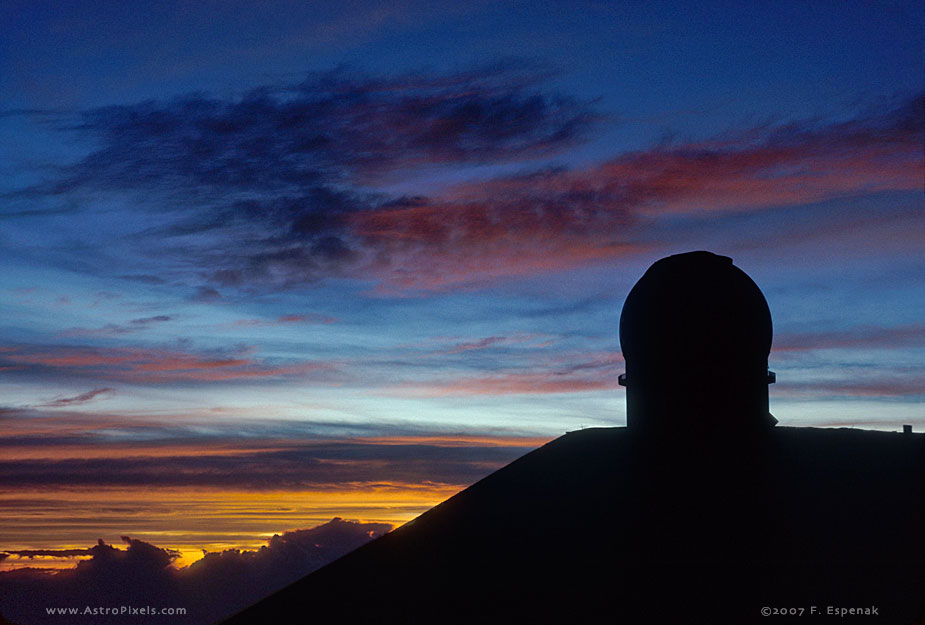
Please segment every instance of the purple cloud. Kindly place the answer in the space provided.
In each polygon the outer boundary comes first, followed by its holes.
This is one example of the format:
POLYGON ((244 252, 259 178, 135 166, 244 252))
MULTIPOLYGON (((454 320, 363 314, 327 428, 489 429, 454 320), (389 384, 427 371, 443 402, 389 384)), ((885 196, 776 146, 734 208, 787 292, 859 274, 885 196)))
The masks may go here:
POLYGON ((345 175, 354 179, 430 163, 492 162, 545 154, 575 142, 595 119, 585 105, 561 95, 543 93, 537 88, 545 75, 528 68, 509 65, 450 75, 409 74, 386 78, 352 77, 343 72, 313 75, 300 83, 280 87, 260 86, 233 100, 193 94, 174 100, 104 107, 86 111, 72 129, 101 142, 100 147, 68 171, 52 190, 59 193, 80 189, 159 189, 286 190, 312 188, 345 175))
POLYGON ((13 555, 32 559, 38 557, 63 558, 79 556, 86 556, 93 555, 93 548, 87 548, 85 549, 66 549, 62 550, 48 549, 18 550, 8 550, 4 552, 3 557, 8 557, 13 555))
POLYGON ((57 399, 39 406, 43 407, 65 407, 88 402, 102 395, 112 395, 115 391, 111 388, 107 387, 92 390, 73 397, 63 398, 57 399))
MULTIPOLYGON (((45 608, 59 606, 136 606, 183 608, 184 613, 171 616, 170 621, 180 623, 210 623, 224 618, 391 530, 392 525, 381 523, 364 523, 335 519, 311 529, 289 531, 272 537, 265 546, 256 551, 229 550, 218 553, 207 553, 204 558, 181 570, 172 566, 179 553, 123 535, 124 549, 111 546, 100 539, 93 548, 72 550, 74 555, 90 555, 73 569, 52 573, 23 569, 0 573, 0 608, 11 621, 34 624, 61 623, 62 616, 47 613, 45 608)), ((94 622, 107 623, 125 622, 126 616, 118 614, 93 617, 94 622)), ((31 550, 38 554, 62 554, 61 550, 31 550)))
MULTIPOLYGON (((294 441, 280 449, 243 448, 224 453, 217 450, 196 455, 187 454, 180 445, 176 455, 164 457, 163 451, 154 457, 120 457, 119 449, 114 449, 111 456, 82 459, 24 459, 0 462, 0 482, 21 487, 53 486, 190 487, 239 488, 249 490, 328 488, 354 488, 358 484, 416 484, 425 483, 465 485, 484 477, 492 468, 499 468, 527 451, 521 446, 468 444, 453 446, 408 442, 389 444, 361 441, 322 441, 294 441)), ((86 437, 79 434, 69 438, 51 439, 12 436, 0 439, 3 445, 20 447, 62 444, 86 444, 86 437)), ((213 445, 228 445, 228 440, 205 441, 192 439, 183 443, 205 452, 213 445)), ((159 446, 169 450, 174 441, 168 438, 159 446)), ((126 438, 131 438, 131 428, 122 428, 126 438)), ((158 433, 139 431, 139 435, 158 433)), ((122 448, 129 444, 119 440, 122 448)))
MULTIPOLYGON (((437 75, 409 74, 387 78, 355 77, 342 72, 312 76, 298 84, 259 87, 232 99, 201 95, 88 110, 70 129, 91 139, 97 148, 50 183, 23 191, 23 196, 66 196, 79 204, 83 193, 111 192, 133 196, 138 210, 156 211, 159 223, 133 235, 161 257, 179 258, 188 270, 178 278, 196 291, 193 297, 206 301, 218 300, 226 290, 282 290, 338 276, 378 281, 384 290, 426 291, 479 286, 491 281, 557 271, 639 254, 652 248, 654 215, 757 212, 783 206, 801 206, 847 196, 920 189, 924 98, 920 95, 844 120, 813 119, 748 128, 696 141, 663 143, 576 169, 550 166, 548 157, 584 139, 600 117, 588 105, 557 93, 544 85, 544 73, 509 64, 477 72, 437 75), (498 163, 520 169, 489 180, 443 184, 441 189, 403 195, 388 190, 391 183, 417 169, 428 170, 498 163)), ((163 278, 146 274, 122 274, 151 284, 163 278)))

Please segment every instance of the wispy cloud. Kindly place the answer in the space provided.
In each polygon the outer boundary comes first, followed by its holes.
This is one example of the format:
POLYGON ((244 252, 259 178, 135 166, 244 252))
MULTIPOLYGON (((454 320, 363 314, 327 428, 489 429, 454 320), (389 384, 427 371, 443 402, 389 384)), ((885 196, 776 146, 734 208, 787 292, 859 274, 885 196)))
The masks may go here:
POLYGON ((340 176, 370 177, 428 163, 482 163, 545 154, 573 143, 594 119, 585 105, 561 95, 544 94, 536 88, 545 74, 522 64, 506 64, 466 73, 439 75, 410 74, 387 78, 354 77, 342 72, 313 75, 302 82, 280 87, 260 86, 233 100, 193 95, 169 101, 105 107, 87 111, 72 129, 102 141, 102 146, 72 168, 50 190, 59 193, 82 188, 161 190, 176 188, 239 190, 310 189, 340 176))
POLYGON ((813 380, 789 381, 785 379, 781 381, 781 393, 795 399, 852 398, 911 399, 925 395, 925 390, 919 375, 893 376, 886 374, 873 373, 866 377, 859 375, 853 378, 843 378, 831 380, 813 380))
MULTIPOLYGON (((239 98, 225 99, 191 95, 177 100, 100 108, 85 112, 72 129, 96 141, 101 147, 62 174, 58 181, 28 190, 26 195, 71 196, 100 191, 143 194, 142 205, 174 204, 173 195, 182 191, 182 210, 173 211, 171 223, 146 231, 147 240, 164 251, 189 257, 199 266, 212 268, 198 294, 199 299, 217 299, 216 287, 276 287, 309 282, 334 275, 362 275, 372 258, 385 252, 353 232, 348 216, 394 205, 398 200, 375 190, 377 182, 413 169, 517 161, 551 155, 581 139, 596 117, 585 104, 542 88, 546 73, 513 62, 473 72, 442 75, 409 74, 385 79, 349 76, 343 72, 312 76, 299 84, 256 88, 239 98)), ((161 284, 163 277, 146 274, 126 274, 125 279, 161 284)))
POLYGON ((96 389, 71 397, 56 399, 47 403, 40 404, 40 407, 66 407, 86 403, 104 395, 110 395, 114 393, 114 389, 108 387, 96 389))
POLYGON ((156 315, 156 316, 134 319, 124 324, 108 324, 100 328, 73 328, 63 331, 60 335, 68 337, 95 336, 116 336, 134 333, 147 329, 155 325, 171 321, 172 317, 165 315, 156 315))
POLYGON ((559 337, 548 334, 526 333, 518 333, 510 335, 498 335, 469 340, 446 339, 447 345, 436 349, 431 355, 437 356, 461 354, 468 352, 503 349, 515 347, 533 349, 546 347, 555 342, 559 337))
POLYGON ((179 420, 174 417, 143 418, 117 413, 24 409, 0 409, 2 423, 0 481, 26 489, 31 486, 184 487, 233 488, 241 490, 342 489, 364 484, 422 484, 467 485, 542 443, 542 439, 508 433, 486 434, 422 431, 399 424, 361 424, 353 428, 358 434, 343 435, 350 425, 312 421, 223 419, 213 415, 179 420))
POLYGON ((498 395, 519 394, 537 394, 570 393, 618 388, 616 378, 600 377, 596 378, 568 376, 544 373, 519 373, 441 381, 418 385, 409 385, 411 393, 428 396, 498 395))
POLYGON ((19 459, 15 461, 0 461, 0 476, 6 484, 15 484, 20 488, 60 486, 85 487, 101 486, 227 488, 263 491, 272 490, 325 489, 396 484, 448 484, 462 486, 473 482, 524 453, 524 446, 485 445, 477 442, 453 446, 411 442, 387 444, 359 441, 304 441, 284 446, 271 442, 277 448, 263 449, 241 449, 223 453, 210 451, 209 441, 199 441, 202 453, 150 456, 121 456, 116 450, 108 457, 49 459, 19 459))
POLYGON ((45 557, 50 558, 67 558, 79 556, 89 556, 93 554, 93 548, 87 548, 83 549, 37 549, 15 550, 8 550, 3 553, 8 556, 12 555, 24 558, 33 559, 37 557, 41 558, 45 557))
POLYGON ((681 212, 752 209, 773 206, 809 203, 843 195, 888 190, 915 190, 921 187, 922 166, 919 148, 925 132, 925 96, 919 95, 890 108, 862 114, 847 121, 828 123, 821 120, 811 120, 770 127, 760 127, 705 141, 666 146, 617 158, 591 173, 586 179, 592 188, 618 193, 623 199, 646 210, 681 212))
POLYGON ((521 370, 500 371, 491 375, 464 375, 403 383, 390 388, 386 391, 401 395, 431 397, 481 395, 543 394, 583 392, 619 388, 617 380, 618 368, 623 362, 622 355, 615 353, 600 353, 577 358, 560 355, 555 360, 521 370), (557 362, 565 359, 569 362, 557 362))
POLYGON ((273 319, 261 319, 257 318, 247 319, 241 319, 234 322, 230 325, 242 327, 277 326, 291 324, 329 324, 334 323, 338 320, 334 317, 318 314, 286 314, 273 319))
POLYGON ((822 331, 799 333, 790 332, 776 335, 773 342, 772 352, 790 352, 829 349, 886 348, 925 347, 925 324, 910 324, 892 327, 878 327, 870 326, 837 331, 822 331))
MULTIPOLYGON (((652 227, 662 215, 716 215, 802 205, 852 195, 921 189, 921 146, 925 129, 922 95, 846 119, 812 119, 740 129, 699 141, 663 143, 580 168, 551 167, 549 157, 583 139, 600 117, 586 104, 556 93, 544 84, 545 74, 523 65, 511 64, 477 72, 369 78, 337 73, 312 76, 298 84, 258 87, 235 99, 193 95, 178 99, 92 109, 69 129, 91 138, 97 147, 86 158, 62 171, 57 180, 24 191, 19 195, 78 198, 96 192, 132 194, 140 210, 154 211, 159 218, 136 236, 163 256, 182 258, 187 280, 203 301, 220 298, 219 289, 263 290, 288 288, 335 276, 378 281, 381 291, 406 292, 470 288, 518 276, 542 274, 638 254, 653 248, 652 227), (442 169, 458 172, 447 181, 403 196, 390 191, 390 183, 410 172, 442 169), (512 174, 459 181, 460 166, 503 163, 512 174)), ((152 284, 165 279, 147 272, 120 276, 152 284)))
POLYGON ((215 382, 256 378, 283 378, 332 371, 332 363, 317 361, 306 361, 275 364, 259 360, 241 352, 215 352, 196 353, 168 349, 55 345, 14 345, 5 347, 0 353, 0 364, 25 375, 52 375, 60 377, 88 377, 137 383, 215 382))
POLYGON ((409 198, 398 205, 349 215, 352 233, 362 236, 366 246, 388 252, 368 270, 390 284, 405 288, 431 289, 493 279, 565 269, 605 259, 637 254, 647 248, 647 229, 653 217, 666 214, 703 214, 756 211, 781 206, 806 204, 847 195, 922 188, 921 144, 925 134, 922 96, 888 110, 830 124, 814 121, 746 131, 708 141, 661 146, 624 155, 585 170, 549 170, 460 186, 437 198, 409 198))

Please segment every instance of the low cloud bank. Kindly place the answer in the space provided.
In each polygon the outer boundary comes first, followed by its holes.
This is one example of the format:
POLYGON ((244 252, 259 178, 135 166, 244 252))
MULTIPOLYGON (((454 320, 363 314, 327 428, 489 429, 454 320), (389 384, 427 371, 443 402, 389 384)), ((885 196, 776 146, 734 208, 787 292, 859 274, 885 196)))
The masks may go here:
POLYGON ((390 524, 355 522, 336 518, 315 528, 290 531, 272 537, 266 545, 255 551, 234 549, 206 554, 201 560, 179 570, 172 565, 179 553, 123 535, 124 550, 99 541, 97 545, 80 553, 92 556, 68 571, 53 572, 36 568, 29 568, 0 573, 0 609, 4 617, 19 625, 61 624, 65 622, 108 623, 144 622, 165 616, 142 616, 143 612, 132 614, 131 609, 183 608, 186 614, 171 614, 170 622, 176 624, 206 624, 225 618, 392 529, 390 524), (56 608, 77 609, 73 616, 51 613, 56 608))

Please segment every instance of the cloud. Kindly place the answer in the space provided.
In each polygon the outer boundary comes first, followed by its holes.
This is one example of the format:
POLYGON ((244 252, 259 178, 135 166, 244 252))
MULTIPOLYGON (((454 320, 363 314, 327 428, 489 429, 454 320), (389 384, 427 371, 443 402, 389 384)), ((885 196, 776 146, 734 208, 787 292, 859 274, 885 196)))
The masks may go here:
POLYGON ((925 135, 923 98, 919 96, 888 110, 859 116, 852 120, 827 124, 813 121, 753 129, 706 141, 661 146, 622 155, 584 170, 553 169, 458 186, 435 198, 414 198, 349 215, 350 232, 362 238, 365 248, 377 251, 376 261, 365 270, 389 284, 402 289, 440 289, 522 275, 561 270, 642 252, 650 245, 650 229, 660 215, 704 215, 762 211, 775 207, 807 204, 850 195, 921 189, 921 145, 925 135))
POLYGON ((913 347, 925 347, 925 324, 909 324, 895 327, 878 327, 870 326, 838 331, 795 333, 791 332, 779 334, 774 338, 772 352, 791 352, 828 349, 898 348, 913 347))
POLYGON ((335 559, 390 531, 393 527, 389 524, 352 522, 336 517, 326 524, 310 529, 290 531, 270 538, 267 545, 256 551, 227 550, 219 553, 208 553, 201 559, 179 573, 184 584, 197 590, 197 596, 209 597, 212 611, 227 614, 244 607, 335 559))
POLYGON ((154 285, 164 284, 166 281, 161 277, 149 274, 126 274, 118 276, 118 277, 124 280, 138 282, 143 284, 154 285))
POLYGON ((44 404, 40 404, 41 407, 62 407, 85 403, 91 401, 100 396, 115 393, 114 389, 106 387, 92 390, 73 397, 57 399, 44 404))
POLYGON ((827 398, 879 398, 910 399, 924 395, 920 379, 877 377, 873 379, 852 379, 828 381, 796 382, 788 382, 784 380, 781 384, 781 393, 794 398, 809 398, 814 399, 827 398))
MULTIPOLYGON (((112 460, 135 459, 168 464, 181 457, 213 457, 233 471, 235 457, 248 464, 253 454, 280 452, 304 456, 307 465, 318 464, 336 465, 347 453, 353 458, 374 463, 385 459, 400 460, 378 447, 400 445, 413 456, 456 462, 471 460, 470 472, 479 464, 508 461, 523 447, 536 446, 545 441, 507 430, 488 435, 473 435, 465 430, 437 433, 409 422, 356 422, 262 418, 244 419, 234 414, 222 418, 219 412, 160 414, 144 418, 139 415, 95 411, 59 410, 50 411, 33 408, 5 408, 0 406, 0 446, 5 460, 30 459, 62 460, 67 458, 112 460), (440 451, 445 447, 460 448, 455 452, 440 451), (483 452, 481 447, 497 450, 483 452)), ((345 467, 343 475, 348 481, 366 481, 366 477, 345 467)), ((463 475, 445 483, 456 485, 467 483, 463 475)), ((288 467, 303 477, 308 474, 293 463, 288 467)), ((394 478, 383 464, 381 477, 394 478)))
POLYGON ((288 449, 255 450, 221 454, 204 449, 200 456, 184 455, 145 457, 132 456, 122 457, 115 451, 110 457, 60 460, 21 459, 14 461, 0 461, 0 475, 5 483, 26 487, 55 485, 60 486, 218 487, 251 490, 285 490, 313 488, 342 488, 359 484, 376 485, 433 483, 463 485, 484 477, 487 467, 498 468, 523 453, 523 447, 490 447, 479 445, 449 447, 432 445, 394 444, 330 443, 326 445, 295 444, 288 449))
POLYGON ((24 375, 45 375, 81 378, 89 377, 135 383, 156 384, 190 382, 215 382, 248 379, 298 377, 332 371, 332 364, 323 362, 308 361, 279 364, 267 363, 237 352, 230 353, 219 351, 195 353, 166 349, 116 347, 112 348, 62 345, 12 345, 0 350, 0 366, 14 367, 24 375))
POLYGON ((0 481, 24 489, 40 486, 95 487, 178 487, 228 488, 259 491, 312 489, 343 490, 363 485, 407 485, 436 484, 459 486, 470 484, 523 454, 537 439, 512 436, 423 435, 413 429, 379 424, 356 426, 361 433, 348 436, 338 433, 350 429, 350 425, 261 420, 251 421, 210 419, 179 424, 173 418, 144 422, 135 417, 131 421, 117 414, 45 413, 32 409, 0 410, 4 430, 0 438, 0 481))
POLYGON ((576 378, 551 374, 537 374, 523 373, 469 378, 450 381, 444 381, 422 385, 419 393, 430 396, 493 395, 571 393, 619 388, 616 379, 604 378, 576 378))
POLYGON ((487 337, 479 340, 459 343, 446 351, 447 354, 452 354, 475 350, 483 349, 501 342, 504 341, 505 337, 495 336, 487 337))
POLYGON ((299 84, 258 87, 233 100, 193 94, 174 100, 104 107, 86 111, 72 129, 102 142, 99 148, 68 170, 52 190, 58 193, 79 189, 158 189, 287 190, 309 188, 344 175, 353 178, 393 172, 427 163, 484 163, 545 153, 572 144, 594 120, 586 106, 561 95, 545 95, 536 88, 545 75, 523 65, 509 64, 449 75, 408 74, 389 78, 352 77, 343 71, 312 75, 299 84))
POLYGON ((56 549, 10 550, 4 552, 5 557, 13 555, 32 559, 38 557, 65 558, 69 557, 94 555, 91 547, 84 549, 56 549))
MULTIPOLYGON (((190 566, 178 570, 172 566, 178 552, 123 535, 124 549, 115 548, 100 539, 93 548, 68 550, 73 555, 91 555, 72 569, 38 576, 35 570, 16 570, 0 573, 0 593, 4 597, 3 606, 4 616, 14 621, 40 624, 61 622, 61 615, 48 615, 44 608, 54 606, 112 606, 118 596, 117 605, 185 608, 185 614, 171 616, 171 620, 180 623, 200 623, 215 622, 232 614, 392 529, 392 525, 381 523, 363 523, 336 518, 312 529, 288 531, 272 537, 265 546, 256 551, 229 550, 218 553, 209 553, 190 566)), ((126 616, 118 615, 94 617, 95 622, 124 622, 126 616)), ((63 553, 63 550, 31 550, 37 553, 63 553)))
MULTIPOLYGON (((543 82, 549 76, 525 65, 509 64, 469 73, 359 77, 344 72, 313 75, 301 83, 259 87, 233 99, 200 95, 87 110, 70 129, 92 140, 96 148, 50 183, 24 191, 23 196, 82 198, 95 192, 133 195, 133 205, 158 215, 135 239, 159 256, 183 259, 176 266, 192 267, 182 278, 201 301, 213 301, 229 290, 257 291, 293 288, 328 278, 354 278, 379 283, 379 290, 390 293, 475 288, 514 277, 560 271, 647 252, 658 244, 660 218, 682 215, 713 219, 718 215, 816 203, 834 198, 922 188, 921 146, 925 129, 922 95, 839 120, 811 119, 740 129, 697 141, 664 143, 577 168, 550 165, 550 157, 584 139, 601 117, 583 103, 550 90, 543 82), (413 186, 413 173, 438 173, 455 182, 430 183, 419 192, 395 193, 395 181, 413 186), (469 167, 477 165, 504 165, 503 171, 469 167), (515 172, 486 179, 485 171, 515 172)), ((149 274, 120 274, 151 283, 149 274)))
MULTIPOLYGON (((362 240, 364 249, 374 250, 375 254, 362 271, 383 281, 387 287, 414 290, 437 290, 483 284, 505 278, 558 271, 642 252, 647 246, 635 240, 635 217, 630 208, 585 194, 541 189, 539 175, 483 183, 482 197, 417 199, 349 216, 350 232, 362 240)), ((552 178, 564 175, 550 172, 552 178)))
POLYGON ((171 320, 171 317, 166 315, 158 315, 154 316, 136 319, 130 321, 130 324, 134 326, 145 326, 149 325, 153 323, 159 323, 169 321, 171 320))
POLYGON ((918 95, 887 109, 865 113, 847 121, 828 123, 812 120, 744 131, 704 141, 667 146, 617 157, 584 177, 585 184, 600 192, 614 194, 646 211, 695 212, 700 211, 739 210, 808 203, 845 195, 890 190, 917 190, 921 185, 920 147, 925 131, 925 96, 918 95))
POLYGON ((221 295, 219 291, 214 288, 206 286, 199 286, 197 289, 193 299, 203 302, 212 302, 221 299, 221 295))
POLYGON ((237 326, 244 326, 248 327, 255 326, 274 326, 292 324, 328 324, 335 323, 337 319, 329 316, 317 314, 286 314, 271 320, 263 319, 242 319, 234 322, 230 325, 237 326))
MULTIPOLYGON (((364 249, 347 230, 346 216, 394 200, 376 190, 377 180, 404 175, 411 169, 518 161, 552 154, 579 141, 596 118, 587 105, 542 88, 547 74, 524 64, 510 63, 466 72, 442 75, 407 74, 388 78, 355 77, 342 72, 312 75, 301 83, 258 87, 237 98, 220 98, 194 94, 178 99, 86 110, 75 124, 58 127, 83 135, 97 147, 81 161, 62 170, 57 180, 20 192, 21 200, 61 198, 74 206, 88 203, 87 194, 104 193, 129 194, 135 207, 156 213, 162 226, 152 226, 137 235, 160 256, 177 256, 209 283, 196 285, 195 299, 210 302, 221 297, 220 288, 286 288, 333 276, 353 276, 375 250, 364 249)), ((146 274, 121 274, 150 284, 163 278, 146 274)), ((189 284, 192 275, 178 276, 189 284)))
POLYGON ((61 332, 61 336, 69 337, 92 336, 120 336, 126 334, 130 334, 147 329, 157 324, 164 323, 173 319, 168 315, 157 315, 152 317, 144 317, 140 319, 133 319, 127 323, 123 324, 110 323, 100 328, 71 328, 61 332))
POLYGON ((316 323, 327 324, 335 322, 336 319, 328 316, 320 315, 290 314, 281 316, 277 320, 278 323, 316 323))
POLYGON ((549 334, 527 333, 517 333, 510 335, 500 335, 465 341, 454 340, 451 344, 438 349, 430 355, 436 356, 462 354, 468 352, 506 348, 517 346, 531 348, 540 348, 545 347, 556 341, 560 337, 549 334))
POLYGON ((562 363, 547 363, 541 368, 535 370, 509 371, 486 376, 465 376, 435 379, 400 384, 392 387, 389 391, 401 395, 432 397, 452 396, 572 393, 620 388, 617 381, 618 368, 623 362, 622 355, 604 352, 576 362, 562 363))
MULTIPOLYGON (((179 586, 169 565, 177 557, 176 553, 141 541, 122 537, 128 548, 122 550, 108 545, 101 538, 94 547, 87 550, 91 558, 78 563, 74 569, 38 576, 28 570, 0 573, 0 588, 4 589, 3 615, 15 621, 34 623, 50 622, 54 619, 60 619, 61 615, 48 615, 43 608, 53 606, 100 605, 113 606, 113 596, 119 596, 119 605, 171 605, 164 602, 176 599, 179 586)), ((103 617, 99 622, 117 622, 116 618, 103 617)))
POLYGON ((61 332, 61 336, 70 337, 93 336, 118 336, 138 332, 146 329, 158 324, 171 321, 172 317, 165 315, 158 315, 149 317, 131 320, 125 324, 108 324, 100 328, 91 329, 87 328, 72 328, 61 332))

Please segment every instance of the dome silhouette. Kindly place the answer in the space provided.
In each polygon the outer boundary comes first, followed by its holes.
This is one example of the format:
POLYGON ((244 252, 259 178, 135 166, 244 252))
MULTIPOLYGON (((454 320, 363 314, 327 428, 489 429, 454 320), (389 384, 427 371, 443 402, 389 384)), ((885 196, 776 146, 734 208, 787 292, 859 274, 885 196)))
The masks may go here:
POLYGON ((747 274, 734 265, 731 258, 704 251, 697 251, 667 257, 653 264, 631 290, 624 305, 620 320, 620 341, 626 363, 626 373, 620 380, 627 388, 627 426, 640 431, 731 432, 765 427, 775 422, 768 412, 768 385, 775 377, 766 369, 773 333, 770 310, 762 292, 747 274))
MULTIPOLYGON (((922 435, 843 429, 775 427, 768 413, 767 362, 772 336, 770 310, 758 286, 727 257, 694 251, 657 261, 636 284, 623 307, 620 330, 627 368, 628 428, 588 428, 570 432, 514 461, 404 525, 230 618, 224 625, 303 622, 309 613, 321 622, 398 624, 621 623, 761 623, 763 606, 806 606, 807 623, 829 606, 875 606, 883 615, 869 622, 907 624, 920 612, 923 586, 923 478, 925 471, 922 435)), ((798 615, 780 622, 804 622, 798 615)))

